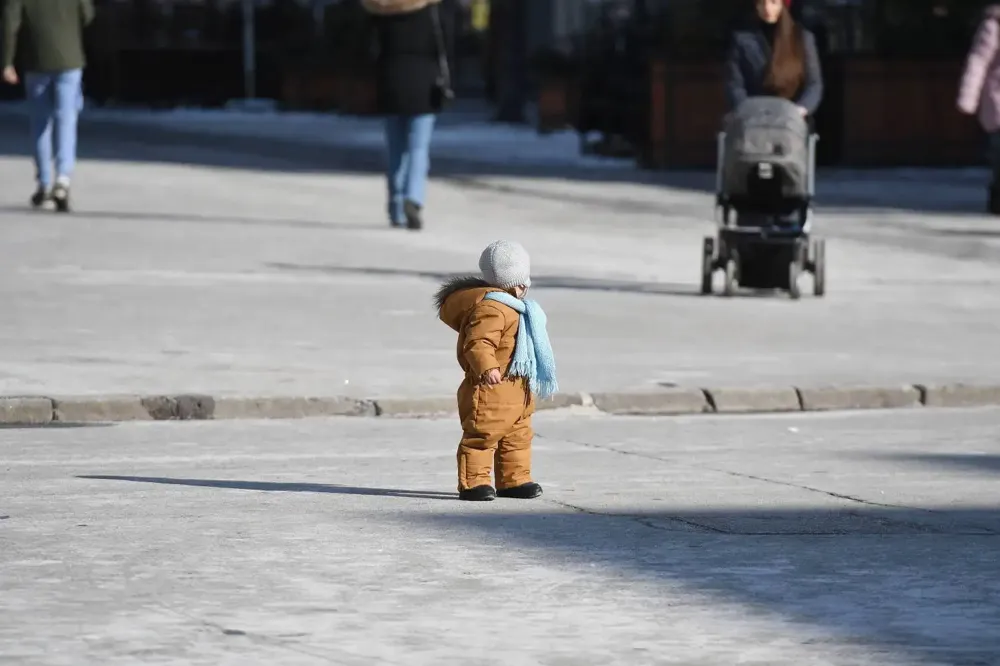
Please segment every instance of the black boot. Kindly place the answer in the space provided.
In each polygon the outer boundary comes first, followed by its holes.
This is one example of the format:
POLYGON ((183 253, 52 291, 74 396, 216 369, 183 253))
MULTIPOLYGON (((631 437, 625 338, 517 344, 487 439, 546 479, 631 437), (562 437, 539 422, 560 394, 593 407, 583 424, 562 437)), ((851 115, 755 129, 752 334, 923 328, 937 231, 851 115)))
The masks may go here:
POLYGON ((52 198, 52 193, 43 185, 39 185, 34 194, 31 195, 31 206, 34 208, 40 208, 45 205, 45 202, 52 198))
POLYGON ((50 195, 47 189, 40 184, 31 198, 31 205, 35 208, 40 208, 50 199, 50 195))
POLYGON ((412 230, 420 230, 423 226, 422 213, 420 205, 411 200, 407 199, 404 203, 404 214, 406 218, 408 228, 412 230))
POLYGON ((459 495, 459 499, 465 501, 492 501, 496 499, 497 495, 493 487, 486 485, 482 485, 466 490, 460 491, 459 495))
POLYGON ((497 496, 502 498, 529 499, 537 498, 543 494, 542 488, 538 483, 530 482, 525 484, 511 488, 501 490, 497 491, 497 496))

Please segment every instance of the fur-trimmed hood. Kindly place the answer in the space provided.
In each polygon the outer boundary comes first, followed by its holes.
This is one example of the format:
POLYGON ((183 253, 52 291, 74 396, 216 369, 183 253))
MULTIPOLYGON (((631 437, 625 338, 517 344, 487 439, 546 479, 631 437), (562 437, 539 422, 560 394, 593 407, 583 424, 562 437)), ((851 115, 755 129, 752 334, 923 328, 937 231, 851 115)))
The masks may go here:
POLYGON ((409 13, 420 10, 429 5, 434 4, 438 4, 442 0, 361 0, 363 6, 368 12, 378 15, 396 15, 409 13))
POLYGON ((447 280, 439 289, 435 295, 434 301, 442 321, 454 330, 459 331, 468 315, 483 299, 490 292, 500 292, 505 291, 492 286, 480 277, 474 276, 459 276, 447 280))
POLYGON ((475 289, 490 288, 490 285, 480 277, 472 275, 453 277, 444 282, 435 294, 434 302, 437 309, 440 310, 444 305, 446 300, 452 295, 460 291, 471 289, 475 289))

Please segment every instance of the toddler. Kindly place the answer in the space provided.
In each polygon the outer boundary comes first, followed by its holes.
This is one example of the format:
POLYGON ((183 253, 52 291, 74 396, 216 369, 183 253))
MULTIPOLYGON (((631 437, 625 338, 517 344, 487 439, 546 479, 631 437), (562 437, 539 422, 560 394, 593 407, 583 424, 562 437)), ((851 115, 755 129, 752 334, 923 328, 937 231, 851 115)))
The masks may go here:
POLYGON ((542 495, 542 487, 531 478, 532 415, 535 410, 535 399, 550 397, 557 389, 554 359, 547 332, 545 314, 536 302, 523 298, 531 284, 529 255, 521 245, 508 241, 496 241, 483 250, 479 265, 483 277, 464 277, 447 281, 437 293, 436 302, 441 320, 458 333, 457 356, 465 377, 458 390, 458 407, 463 433, 457 456, 459 499, 471 501, 490 501, 498 497, 529 499, 542 495), (495 471, 496 490, 491 483, 491 473, 495 471))

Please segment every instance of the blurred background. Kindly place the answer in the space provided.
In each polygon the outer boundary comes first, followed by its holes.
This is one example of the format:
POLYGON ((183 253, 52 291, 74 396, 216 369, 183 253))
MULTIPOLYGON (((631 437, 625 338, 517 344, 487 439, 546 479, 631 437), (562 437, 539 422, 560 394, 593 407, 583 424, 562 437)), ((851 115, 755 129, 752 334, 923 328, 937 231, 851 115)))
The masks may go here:
MULTIPOLYGON (((495 121, 532 124, 539 132, 574 131, 580 133, 580 150, 633 160, 646 169, 708 167, 714 165, 714 140, 724 108, 721 64, 728 33, 750 5, 748 0, 446 0, 445 8, 459 16, 460 31, 455 40, 457 90, 464 103, 487 104, 495 121)), ((98 17, 89 31, 85 91, 92 105, 123 107, 220 107, 247 95, 245 44, 252 44, 252 97, 270 100, 273 108, 366 116, 374 113, 373 54, 363 11, 358 0, 97 0, 98 17)), ((953 110, 961 67, 984 2, 972 0, 794 0, 793 13, 817 33, 825 74, 826 96, 817 118, 820 164, 850 166, 957 166, 983 163, 982 138, 975 122, 953 110)), ((8 100, 22 97, 21 89, 3 85, 0 95, 8 100)))

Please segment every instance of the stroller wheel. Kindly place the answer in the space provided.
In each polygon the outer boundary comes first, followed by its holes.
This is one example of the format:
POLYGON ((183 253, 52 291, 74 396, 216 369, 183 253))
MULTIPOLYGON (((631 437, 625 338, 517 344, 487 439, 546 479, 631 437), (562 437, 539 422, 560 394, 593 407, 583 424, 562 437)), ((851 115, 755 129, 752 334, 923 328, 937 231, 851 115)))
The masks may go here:
POLYGON ((735 258, 731 258, 726 262, 725 269, 725 279, 723 292, 725 296, 729 297, 734 296, 739 286, 738 265, 735 258))
POLYGON ((825 295, 825 240, 815 240, 813 250, 813 260, 814 296, 821 297, 825 295))
POLYGON ((789 263, 788 275, 789 287, 788 289, 790 297, 797 300, 801 297, 801 290, 799 284, 799 278, 801 274, 801 264, 797 259, 789 263))
POLYGON ((704 240, 702 263, 701 290, 701 294, 706 295, 711 294, 712 290, 712 280, 714 271, 715 253, 715 239, 707 236, 704 240))

